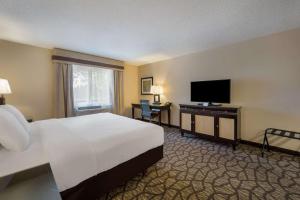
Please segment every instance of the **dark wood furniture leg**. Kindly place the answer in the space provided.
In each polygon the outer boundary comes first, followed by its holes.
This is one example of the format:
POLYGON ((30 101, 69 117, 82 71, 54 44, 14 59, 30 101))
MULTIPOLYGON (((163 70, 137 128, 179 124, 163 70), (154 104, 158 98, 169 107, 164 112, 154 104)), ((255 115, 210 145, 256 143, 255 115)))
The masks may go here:
POLYGON ((233 143, 232 146, 232 147, 235 152, 236 148, 236 143, 233 143))
POLYGON ((161 109, 159 112, 159 124, 161 127, 161 109))
POLYGON ((168 112, 168 126, 171 127, 171 122, 170 124, 171 118, 170 120, 171 116, 171 112, 169 107, 168 112))
POLYGON ((135 109, 133 105, 132 107, 132 117, 134 120, 135 116, 135 112, 134 114, 135 109))
MULTIPOLYGON (((240 107, 211 106, 191 105, 184 104, 180 104, 180 110, 179 114, 181 134, 182 136, 186 133, 196 135, 200 137, 214 141, 230 144, 235 151, 237 145, 240 138, 240 107), (198 120, 202 120, 201 118, 197 120, 196 116, 210 117, 215 122, 206 123, 211 127, 211 131, 209 135, 207 134, 201 133, 201 127, 196 131, 196 125, 198 120), (223 122, 233 129, 233 132, 229 134, 224 133, 226 130, 220 126, 221 119, 225 121, 223 122), (187 117, 183 118, 183 113, 187 115, 187 117), (182 127, 184 123, 188 125, 183 127, 182 127), (184 118, 185 122, 182 121, 184 118)), ((206 122, 203 119, 204 124, 206 122)))

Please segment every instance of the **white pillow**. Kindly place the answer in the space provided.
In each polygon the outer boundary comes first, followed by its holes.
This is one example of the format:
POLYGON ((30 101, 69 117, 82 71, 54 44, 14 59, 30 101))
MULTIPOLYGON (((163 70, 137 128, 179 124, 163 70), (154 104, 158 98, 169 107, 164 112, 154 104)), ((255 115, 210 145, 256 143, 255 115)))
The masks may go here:
POLYGON ((30 141, 30 137, 29 134, 24 128, 14 115, 7 111, 3 109, 0 109, 0 142, 2 146, 8 150, 15 151, 20 151, 25 150, 28 146, 30 141))
POLYGON ((1 105, 0 108, 2 108, 14 115, 16 119, 20 122, 27 132, 30 133, 30 127, 28 122, 25 118, 23 114, 15 107, 11 105, 1 105))

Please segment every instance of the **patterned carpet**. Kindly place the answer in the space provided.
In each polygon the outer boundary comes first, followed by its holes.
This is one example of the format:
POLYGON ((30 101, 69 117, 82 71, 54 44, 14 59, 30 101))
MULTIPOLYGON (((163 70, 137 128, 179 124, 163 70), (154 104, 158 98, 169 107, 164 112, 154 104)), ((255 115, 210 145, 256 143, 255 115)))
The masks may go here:
POLYGON ((270 152, 266 154, 265 158, 260 157, 260 149, 245 145, 240 145, 235 152, 230 146, 223 145, 196 138, 192 136, 181 137, 178 129, 170 128, 165 128, 165 135, 164 158, 156 164, 148 169, 145 176, 139 175, 132 179, 122 186, 112 191, 100 200, 118 199, 127 200, 133 199, 144 200, 151 199, 155 200, 206 199, 268 199, 272 200, 289 199, 300 200, 300 158, 295 156, 274 152, 270 152))

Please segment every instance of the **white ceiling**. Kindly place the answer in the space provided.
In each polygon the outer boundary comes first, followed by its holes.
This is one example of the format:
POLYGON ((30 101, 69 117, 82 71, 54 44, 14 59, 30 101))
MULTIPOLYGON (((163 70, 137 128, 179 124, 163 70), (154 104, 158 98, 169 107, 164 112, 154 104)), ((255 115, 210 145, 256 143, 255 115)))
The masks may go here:
POLYGON ((300 0, 0 0, 0 38, 2 39, 50 48, 56 47, 109 57, 139 64, 153 62, 193 52, 200 51, 277 32, 300 27, 300 0))

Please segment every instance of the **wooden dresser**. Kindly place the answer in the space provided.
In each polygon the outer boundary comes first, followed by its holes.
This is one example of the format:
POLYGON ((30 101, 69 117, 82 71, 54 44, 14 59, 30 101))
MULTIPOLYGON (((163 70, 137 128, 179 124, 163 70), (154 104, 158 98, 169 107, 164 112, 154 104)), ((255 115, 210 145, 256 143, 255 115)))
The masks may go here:
POLYGON ((234 150, 240 138, 240 112, 241 108, 239 107, 210 106, 192 105, 180 104, 180 127, 182 136, 184 136, 184 133, 188 133, 196 135, 203 138, 208 139, 215 141, 227 143, 232 145, 234 150))

